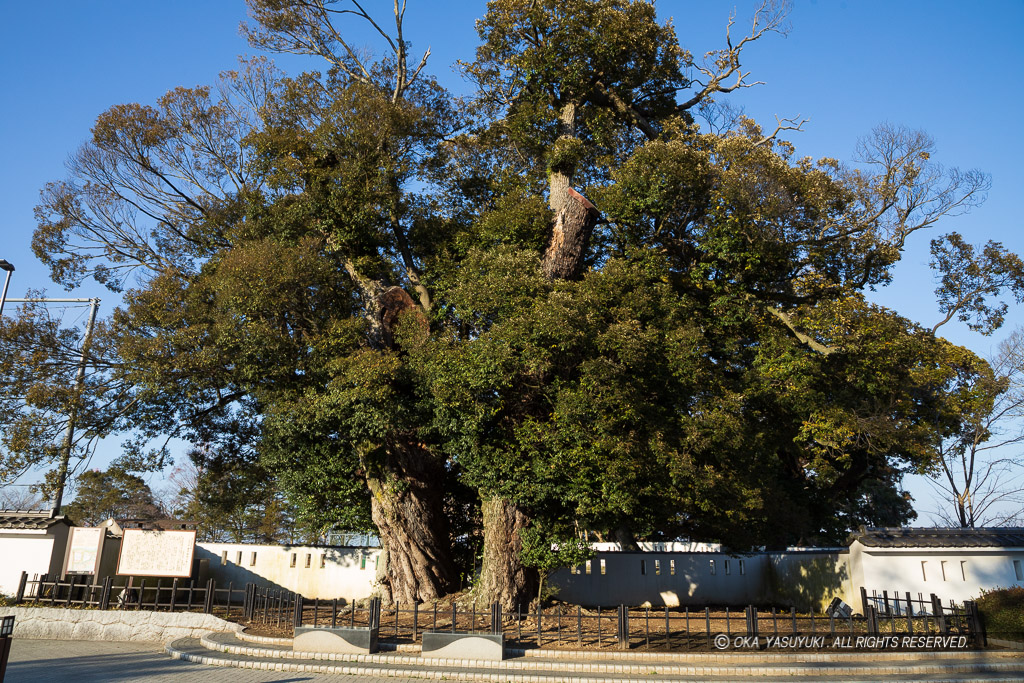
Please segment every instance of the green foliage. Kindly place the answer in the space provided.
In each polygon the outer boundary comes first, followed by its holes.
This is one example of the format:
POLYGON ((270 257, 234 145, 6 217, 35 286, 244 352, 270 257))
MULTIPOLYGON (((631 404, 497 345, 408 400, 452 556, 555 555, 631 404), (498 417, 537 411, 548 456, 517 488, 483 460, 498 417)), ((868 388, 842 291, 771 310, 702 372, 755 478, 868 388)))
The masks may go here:
POLYGON ((1011 637, 1018 641, 1024 634, 1024 587, 1017 586, 986 591, 976 601, 986 631, 990 636, 1001 637, 1011 637))
POLYGON ((1024 263, 1017 255, 1007 251, 1000 243, 992 242, 977 250, 957 233, 951 233, 931 241, 932 267, 940 274, 939 287, 935 290, 940 310, 946 317, 933 328, 934 330, 955 317, 973 330, 988 335, 1001 326, 1008 308, 1006 302, 990 303, 990 298, 999 297, 1005 289, 1017 303, 1024 301, 1024 263))
POLYGON ((682 71, 690 64, 690 54, 680 48, 671 24, 658 24, 653 4, 620 0, 583 0, 530 2, 526 0, 498 0, 489 3, 487 13, 477 26, 482 40, 474 62, 465 66, 468 73, 486 90, 501 93, 508 106, 501 122, 510 140, 529 152, 544 158, 547 166, 571 174, 576 170, 599 171, 591 167, 596 160, 612 153, 621 143, 622 115, 611 111, 607 101, 613 92, 628 103, 641 102, 647 115, 656 118, 675 110, 675 93, 689 84, 682 71), (578 125, 570 139, 555 125, 567 105, 575 108, 578 125))
POLYGON ((522 559, 524 566, 532 567, 547 575, 559 569, 579 564, 592 557, 593 553, 588 544, 577 537, 553 537, 535 526, 524 528, 520 533, 523 546, 522 559))
POLYGON ((538 602, 545 599, 545 582, 550 575, 559 569, 581 564, 593 556, 593 552, 587 542, 575 535, 564 533, 556 533, 550 528, 543 528, 536 523, 519 531, 522 547, 520 559, 523 565, 537 570, 541 578, 538 588, 538 602))
POLYGON ((157 504, 149 486, 141 477, 113 468, 106 471, 88 470, 77 477, 77 492, 74 500, 63 508, 62 512, 79 525, 94 526, 110 518, 121 519, 158 519, 166 516, 157 504))
POLYGON ((194 448, 188 452, 189 463, 179 468, 171 478, 173 484, 179 487, 175 497, 175 513, 196 524, 199 538, 207 541, 245 543, 272 543, 317 542, 322 534, 295 520, 295 507, 284 495, 279 481, 274 478, 255 453, 241 453, 194 448))

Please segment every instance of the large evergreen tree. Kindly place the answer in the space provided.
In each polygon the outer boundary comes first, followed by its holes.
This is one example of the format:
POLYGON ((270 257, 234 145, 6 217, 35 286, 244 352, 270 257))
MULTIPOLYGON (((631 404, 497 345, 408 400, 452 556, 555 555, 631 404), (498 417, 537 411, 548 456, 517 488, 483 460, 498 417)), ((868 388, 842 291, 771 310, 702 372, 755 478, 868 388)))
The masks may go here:
MULTIPOLYGON (((154 107, 123 105, 106 112, 71 165, 71 179, 46 188, 35 246, 62 285, 92 276, 115 289, 128 285, 124 306, 103 326, 97 349, 106 401, 94 411, 96 431, 138 430, 124 463, 138 468, 161 459, 146 440, 175 434, 211 450, 223 471, 249 467, 277 480, 307 524, 377 529, 387 555, 385 592, 396 601, 431 600, 453 589, 462 554, 484 536, 480 597, 512 606, 535 596, 537 562, 521 560, 545 544, 593 533, 623 541, 690 535, 738 546, 835 541, 860 523, 900 523, 914 514, 898 486, 904 471, 928 469, 942 440, 958 429, 962 394, 985 368, 980 359, 864 298, 865 289, 886 283, 910 235, 978 202, 988 180, 979 173, 941 172, 926 135, 882 126, 861 145, 859 166, 794 158, 792 147, 746 118, 713 133, 695 125, 691 112, 748 83, 740 61, 745 45, 781 28, 784 10, 762 6, 749 32, 699 61, 680 45, 671 24, 658 22, 653 4, 634 0, 492 0, 479 25, 482 46, 463 70, 479 87, 473 102, 457 102, 426 71, 428 54, 413 60, 403 36, 404 2, 386 23, 354 4, 308 0, 250 0, 253 43, 272 50, 318 55, 328 70, 284 78, 258 59, 227 75, 219 89, 174 89, 154 107), (350 45, 348 19, 379 32, 391 51, 374 62, 350 45)), ((11 449, 30 461, 41 437, 26 424, 11 449)), ((29 392, 10 392, 6 407, 15 414, 29 392)))

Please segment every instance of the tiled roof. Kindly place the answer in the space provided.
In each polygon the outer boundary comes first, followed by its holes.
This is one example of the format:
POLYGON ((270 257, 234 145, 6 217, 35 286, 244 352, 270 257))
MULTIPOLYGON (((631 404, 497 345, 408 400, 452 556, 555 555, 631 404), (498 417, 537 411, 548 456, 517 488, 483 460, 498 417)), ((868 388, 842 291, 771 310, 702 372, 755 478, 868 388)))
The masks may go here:
POLYGON ((192 530, 196 528, 197 523, 193 521, 180 520, 168 518, 164 519, 118 519, 116 518, 112 520, 122 529, 133 529, 156 530, 166 531, 167 530, 192 530))
POLYGON ((869 547, 902 548, 916 547, 935 548, 998 547, 1024 547, 1024 528, 1015 527, 942 528, 868 528, 852 535, 854 539, 869 547))
POLYGON ((0 510, 0 529, 39 530, 45 530, 58 523, 64 523, 69 525, 72 523, 64 515, 58 516, 54 514, 55 510, 0 510))

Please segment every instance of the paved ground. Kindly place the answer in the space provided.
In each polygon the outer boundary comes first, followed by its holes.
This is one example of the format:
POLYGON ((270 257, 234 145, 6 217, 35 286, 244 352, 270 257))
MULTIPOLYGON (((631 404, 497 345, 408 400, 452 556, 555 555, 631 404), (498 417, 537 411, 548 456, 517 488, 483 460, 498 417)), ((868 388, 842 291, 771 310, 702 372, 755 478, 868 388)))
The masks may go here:
POLYGON ((163 644, 79 641, 75 642, 45 640, 15 639, 12 646, 5 683, 121 683, 139 681, 145 683, 181 683, 195 681, 206 683, 297 683, 307 681, 333 681, 349 683, 423 683, 422 679, 305 674, 286 672, 270 672, 205 666, 173 660, 163 652, 163 644))

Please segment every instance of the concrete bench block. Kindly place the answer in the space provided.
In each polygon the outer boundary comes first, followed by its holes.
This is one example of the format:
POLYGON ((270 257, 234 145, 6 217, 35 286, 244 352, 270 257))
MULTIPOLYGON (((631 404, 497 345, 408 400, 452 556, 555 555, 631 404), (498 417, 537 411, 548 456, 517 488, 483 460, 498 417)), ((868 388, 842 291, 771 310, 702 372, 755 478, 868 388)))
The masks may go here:
POLYGON ((293 651, 300 652, 334 653, 347 654, 370 654, 378 651, 378 628, 330 628, 296 627, 293 642, 293 651))
POLYGON ((484 632, 473 632, 425 631, 422 635, 422 657, 428 658, 475 659, 486 660, 504 660, 504 635, 484 632))

